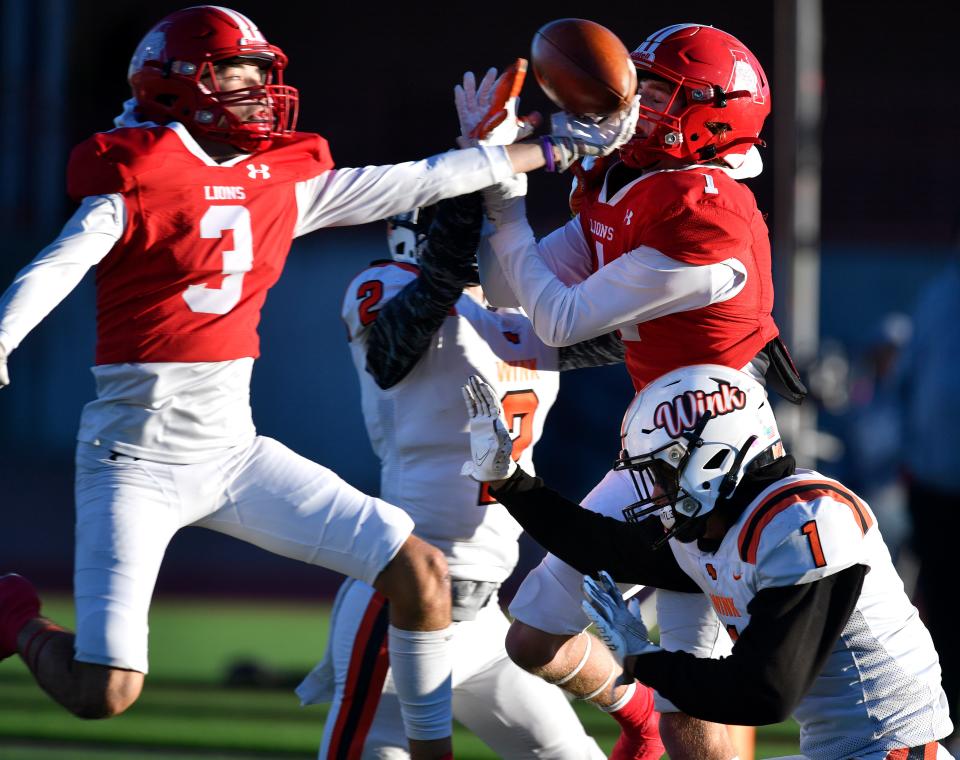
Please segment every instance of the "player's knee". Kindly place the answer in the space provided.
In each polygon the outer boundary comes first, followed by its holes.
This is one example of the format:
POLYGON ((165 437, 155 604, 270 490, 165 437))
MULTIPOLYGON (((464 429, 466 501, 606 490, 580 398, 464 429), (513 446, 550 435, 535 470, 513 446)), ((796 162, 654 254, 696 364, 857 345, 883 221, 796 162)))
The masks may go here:
POLYGON ((550 634, 516 620, 511 625, 506 636, 505 645, 508 656, 518 666, 528 671, 537 671, 541 670, 553 662, 562 647, 570 637, 550 634))
POLYGON ((389 598, 392 606, 401 607, 418 615, 427 617, 449 615, 450 603, 449 575, 446 560, 442 552, 423 540, 411 536, 377 579, 374 586, 389 598))
POLYGON ((80 678, 80 687, 78 697, 71 707, 73 713, 83 719, 96 720, 114 717, 123 713, 136 702, 142 690, 144 675, 138 672, 109 668, 87 668, 80 678))

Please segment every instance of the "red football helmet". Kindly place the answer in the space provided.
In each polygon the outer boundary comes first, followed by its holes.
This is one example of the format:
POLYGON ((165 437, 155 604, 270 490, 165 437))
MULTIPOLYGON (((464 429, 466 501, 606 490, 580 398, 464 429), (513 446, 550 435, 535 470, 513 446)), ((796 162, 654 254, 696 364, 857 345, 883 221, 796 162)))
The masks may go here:
POLYGON ((748 48, 731 35, 713 27, 695 24, 678 24, 659 30, 646 39, 631 55, 640 79, 647 73, 675 85, 672 100, 661 110, 645 105, 641 96, 639 117, 656 125, 648 138, 636 137, 621 149, 621 156, 626 164, 640 168, 668 155, 685 161, 705 162, 730 153, 746 153, 750 146, 763 143, 758 136, 771 108, 769 84, 761 65, 748 48), (674 114, 669 113, 678 98, 682 99, 674 114))
POLYGON ((167 16, 151 29, 139 44, 130 64, 128 79, 141 117, 162 123, 177 121, 184 123, 193 134, 232 145, 244 151, 254 151, 268 146, 273 138, 290 134, 295 126, 298 110, 298 91, 282 82, 288 59, 279 48, 268 43, 253 22, 238 12, 218 6, 195 6, 177 11, 167 16), (227 91, 218 90, 214 73, 215 63, 234 58, 248 59, 269 64, 265 85, 227 91), (272 121, 243 122, 229 111, 228 106, 266 104, 273 115, 272 121), (203 77, 213 85, 204 84, 203 77))

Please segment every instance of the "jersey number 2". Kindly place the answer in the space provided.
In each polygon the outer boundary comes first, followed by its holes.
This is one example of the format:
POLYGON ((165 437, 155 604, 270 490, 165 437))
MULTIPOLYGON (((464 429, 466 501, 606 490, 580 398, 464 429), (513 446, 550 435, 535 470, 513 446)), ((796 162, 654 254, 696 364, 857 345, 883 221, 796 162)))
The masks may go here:
MULTIPOLYGON (((508 391, 501 400, 504 418, 513 436, 513 444, 511 455, 514 461, 518 461, 525 450, 532 442, 534 417, 539 401, 535 392, 531 389, 516 391, 508 391)), ((490 495, 488 484, 483 482, 480 491, 479 505, 490 504, 497 500, 490 495)))
POLYGON ((223 277, 219 288, 211 287, 206 283, 190 286, 181 294, 192 312, 225 315, 238 304, 241 297, 244 274, 252 269, 253 261, 252 231, 249 211, 243 206, 230 205, 226 206, 210 206, 201 218, 199 235, 203 239, 220 239, 225 231, 233 231, 233 249, 222 251, 223 277))

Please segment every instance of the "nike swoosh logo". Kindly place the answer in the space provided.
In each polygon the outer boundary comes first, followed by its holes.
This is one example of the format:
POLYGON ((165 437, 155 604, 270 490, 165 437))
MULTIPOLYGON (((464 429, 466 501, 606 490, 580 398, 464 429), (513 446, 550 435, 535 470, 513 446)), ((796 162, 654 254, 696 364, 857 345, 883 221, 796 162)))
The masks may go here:
POLYGON ((742 577, 742 572, 741 574, 733 573, 733 579, 736 580, 740 580, 742 577))
POLYGON ((480 457, 474 457, 475 465, 482 466, 489 454, 489 449, 480 457))

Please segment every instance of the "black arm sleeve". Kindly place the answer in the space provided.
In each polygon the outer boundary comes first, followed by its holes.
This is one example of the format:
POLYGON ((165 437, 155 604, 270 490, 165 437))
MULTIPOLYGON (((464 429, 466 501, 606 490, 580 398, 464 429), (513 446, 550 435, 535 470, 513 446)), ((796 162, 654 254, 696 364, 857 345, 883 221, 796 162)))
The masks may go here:
POLYGON ((429 347, 434 336, 467 284, 476 280, 476 257, 482 220, 482 208, 479 193, 439 201, 436 215, 429 229, 427 243, 420 257, 420 275, 377 311, 377 319, 369 326, 366 344, 367 370, 382 389, 391 388, 405 377, 429 347))
POLYGON ((589 511, 546 487, 541 479, 532 477, 518 469, 501 487, 490 491, 538 543, 583 574, 594 575, 604 569, 618 582, 637 583, 675 591, 701 593, 701 589, 682 571, 667 547, 654 551, 649 546, 664 533, 659 519, 627 523, 589 511))
POLYGON ((749 604, 750 622, 740 634, 729 657, 716 660, 697 658, 685 652, 659 652, 633 657, 631 671, 638 680, 655 688, 684 712, 696 718, 721 723, 744 725, 763 725, 779 722, 788 718, 818 676, 855 607, 868 567, 855 565, 826 578, 802 585, 766 589, 759 592, 749 604))
POLYGON ((574 369, 624 363, 625 347, 618 334, 614 333, 603 335, 568 346, 560 347, 558 351, 559 365, 559 370, 564 371, 574 369))

